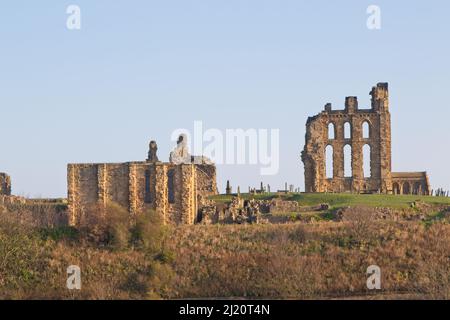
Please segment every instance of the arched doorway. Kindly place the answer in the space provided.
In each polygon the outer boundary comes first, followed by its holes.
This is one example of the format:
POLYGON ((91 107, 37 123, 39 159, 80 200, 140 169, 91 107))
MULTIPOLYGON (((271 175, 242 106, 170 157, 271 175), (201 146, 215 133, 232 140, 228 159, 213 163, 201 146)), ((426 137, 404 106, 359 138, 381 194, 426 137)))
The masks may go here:
POLYGON ((403 185, 403 194, 406 195, 411 194, 411 190, 409 182, 404 182, 403 185))
POLYGON ((419 182, 415 182, 413 188, 413 194, 416 195, 420 195, 422 193, 421 188, 422 190, 421 185, 421 183, 419 182))
POLYGON ((399 184, 395 182, 394 184, 393 182, 393 192, 396 196, 397 195, 401 194, 400 186, 399 184))

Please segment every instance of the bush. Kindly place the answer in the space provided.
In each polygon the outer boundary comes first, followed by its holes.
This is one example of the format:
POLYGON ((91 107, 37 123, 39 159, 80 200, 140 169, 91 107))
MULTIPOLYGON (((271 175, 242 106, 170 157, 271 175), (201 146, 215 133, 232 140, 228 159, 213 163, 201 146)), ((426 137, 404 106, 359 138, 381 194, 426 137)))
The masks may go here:
POLYGON ((133 245, 138 248, 145 250, 149 254, 155 255, 161 252, 163 246, 163 242, 166 233, 166 229, 163 223, 162 219, 159 214, 152 210, 149 210, 137 216, 135 224, 131 231, 131 237, 133 245))
POLYGON ((163 263, 157 262, 153 263, 148 271, 147 292, 146 298, 151 300, 155 300, 163 298, 170 299, 174 295, 173 288, 173 282, 175 277, 174 272, 170 266, 163 263))
POLYGON ((107 214, 106 233, 106 243, 112 248, 116 250, 122 250, 128 247, 131 237, 130 229, 131 223, 130 215, 128 211, 124 208, 117 205, 108 205, 106 209, 107 214))
POLYGON ((297 213, 292 213, 291 215, 290 213, 289 220, 290 222, 294 222, 301 221, 302 217, 301 214, 297 213))
POLYGON ((0 213, 0 298, 15 298, 15 294, 21 290, 26 290, 32 288, 41 281, 42 275, 45 271, 45 262, 47 261, 49 253, 47 244, 41 240, 38 233, 33 230, 33 227, 23 220, 20 214, 13 213, 4 211, 0 213), (2 295, 1 292, 13 292, 2 295))
POLYGON ((45 240, 50 239, 57 242, 63 240, 73 241, 77 241, 79 238, 79 231, 75 227, 67 226, 62 226, 64 227, 46 228, 40 229, 39 233, 40 233, 42 239, 45 240))
POLYGON ((172 267, 175 257, 174 252, 165 247, 165 228, 161 219, 155 212, 149 211, 132 217, 127 210, 115 204, 109 204, 105 207, 97 206, 90 208, 81 219, 78 228, 68 227, 44 228, 35 224, 26 211, 18 210, 12 212, 0 207, 0 299, 150 299, 170 298, 172 294, 172 280, 174 276, 172 267), (66 287, 67 274, 66 270, 69 265, 81 266, 83 287, 81 291, 69 291, 66 287), (76 245, 70 244, 74 240, 76 245))
POLYGON ((80 217, 79 230, 82 238, 93 243, 107 246, 115 250, 122 250, 129 246, 128 245, 130 240, 130 227, 132 223, 131 217, 128 210, 114 203, 108 203, 106 206, 96 205, 87 209, 85 214, 80 217))
POLYGON ((368 243, 372 242, 376 240, 379 227, 379 221, 376 210, 372 208, 366 207, 353 207, 345 210, 342 221, 344 222, 346 226, 345 230, 346 235, 350 237, 359 243, 368 243))
POLYGON ((290 233, 289 235, 289 239, 293 241, 298 243, 302 243, 306 242, 307 238, 307 237, 304 225, 299 224, 297 225, 296 225, 290 233))
POLYGON ((161 262, 162 263, 168 264, 172 263, 175 259, 175 255, 174 252, 166 249, 164 249, 158 254, 157 254, 155 258, 156 260, 161 262))

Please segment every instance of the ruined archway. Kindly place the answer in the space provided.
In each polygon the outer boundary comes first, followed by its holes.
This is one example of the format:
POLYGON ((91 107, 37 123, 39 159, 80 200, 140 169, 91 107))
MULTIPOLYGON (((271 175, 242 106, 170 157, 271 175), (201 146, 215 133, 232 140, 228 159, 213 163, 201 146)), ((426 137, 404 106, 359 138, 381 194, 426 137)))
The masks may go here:
POLYGON ((343 149, 344 161, 344 177, 348 178, 352 177, 353 174, 352 169, 352 149, 351 145, 347 144, 348 145, 345 145, 343 149))
POLYGON ((371 178, 372 174, 371 169, 371 164, 372 160, 371 155, 371 148, 369 144, 365 144, 363 147, 363 170, 364 178, 371 178))
POLYGON ((370 125, 368 121, 364 121, 362 125, 362 138, 365 139, 369 139, 371 136, 370 129, 370 125))
POLYGON ((330 122, 328 125, 328 139, 330 140, 334 140, 336 137, 335 131, 336 132, 334 123, 330 122))
POLYGON ((394 184, 393 182, 393 193, 396 195, 402 194, 401 193, 400 185, 399 184, 395 182, 394 184))
POLYGON ((332 146, 328 144, 325 150, 325 164, 326 176, 328 179, 332 179, 334 177, 333 164, 333 155, 334 157, 333 151, 334 151, 332 146))
POLYGON ((352 130, 350 122, 349 123, 348 121, 344 123, 344 139, 351 139, 352 137, 352 130))
POLYGON ((420 182, 415 182, 413 188, 413 194, 416 195, 420 195, 422 192, 422 187, 420 182))
POLYGON ((404 182, 403 185, 403 193, 404 195, 408 195, 411 194, 411 188, 409 182, 404 182))

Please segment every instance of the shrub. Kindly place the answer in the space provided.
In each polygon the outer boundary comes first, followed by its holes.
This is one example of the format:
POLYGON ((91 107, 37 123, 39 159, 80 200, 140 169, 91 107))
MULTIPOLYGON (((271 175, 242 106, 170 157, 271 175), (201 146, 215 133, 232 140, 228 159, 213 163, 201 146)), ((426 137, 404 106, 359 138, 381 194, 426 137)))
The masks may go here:
POLYGON ((160 299, 163 298, 167 299, 172 297, 176 294, 173 291, 173 282, 175 278, 174 271, 169 265, 155 261, 150 267, 148 271, 147 289, 147 293, 146 298, 152 300, 160 299))
POLYGON ((166 229, 163 223, 161 216, 153 210, 149 210, 138 215, 134 226, 131 230, 131 239, 134 246, 138 248, 143 249, 148 253, 152 255, 159 254, 163 246, 163 241, 166 233, 166 229))
POLYGON ((169 264, 173 262, 175 258, 175 256, 174 252, 167 249, 163 249, 161 252, 156 255, 155 259, 160 262, 163 263, 169 264))
POLYGON ((57 242, 63 240, 73 241, 77 241, 79 238, 79 231, 75 227, 67 226, 61 226, 63 227, 47 228, 43 228, 39 230, 42 239, 45 240, 50 239, 57 242))
POLYGON ((297 224, 290 233, 289 235, 289 239, 295 242, 300 243, 304 243, 307 239, 305 228, 302 224, 297 224))
POLYGON ((38 233, 34 231, 32 226, 26 223, 22 218, 20 213, 12 213, 3 211, 0 215, 0 297, 5 298, 15 298, 15 293, 21 290, 28 290, 41 281, 41 277, 45 270, 45 264, 49 255, 48 246, 40 238, 38 233), (6 293, 2 297, 1 292, 6 292, 10 290, 11 294, 6 293))
POLYGON ((376 237, 379 226, 377 214, 375 209, 367 207, 354 207, 344 210, 343 221, 346 227, 344 230, 349 237, 360 243, 365 242, 372 242, 376 237))
POLYGON ((115 203, 108 203, 106 206, 96 205, 89 208, 86 211, 80 218, 79 225, 79 230, 82 237, 87 240, 96 244, 104 245, 116 250, 123 250, 128 246, 130 239, 130 234, 131 218, 128 210, 115 203))

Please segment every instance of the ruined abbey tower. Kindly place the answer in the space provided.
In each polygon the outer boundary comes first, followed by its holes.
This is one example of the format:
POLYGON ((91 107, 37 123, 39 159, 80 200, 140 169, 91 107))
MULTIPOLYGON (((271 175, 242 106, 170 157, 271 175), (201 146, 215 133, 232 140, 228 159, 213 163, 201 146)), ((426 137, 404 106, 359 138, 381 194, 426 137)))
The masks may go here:
POLYGON ((427 195, 431 192, 426 172, 396 173, 391 171, 391 120, 389 110, 389 92, 387 83, 379 83, 371 90, 371 109, 359 109, 357 97, 346 97, 345 110, 333 110, 331 104, 326 104, 324 109, 320 114, 308 118, 306 126, 306 141, 302 156, 305 172, 305 192, 342 192, 404 194, 422 194, 427 195), (365 160, 370 162, 370 174, 364 174, 363 164, 365 160), (332 168, 327 168, 326 153, 332 154, 332 168), (351 161, 351 173, 346 175, 344 161, 351 161), (365 155, 371 159, 363 159, 364 154, 363 149, 369 150, 365 155), (347 155, 350 159, 345 159, 346 149, 347 155))
POLYGON ((196 222, 198 212, 208 196, 217 194, 216 177, 216 166, 206 158, 191 156, 188 152, 185 136, 180 136, 177 146, 170 156, 170 162, 160 162, 157 156, 157 145, 153 140, 150 144, 147 161, 120 163, 81 164, 68 164, 68 187, 69 219, 71 225, 77 225, 81 216, 85 214, 89 214, 89 210, 98 205, 105 205, 110 201, 128 209, 131 214, 137 214, 147 209, 152 209, 160 213, 166 223, 173 224, 192 224, 196 222))

